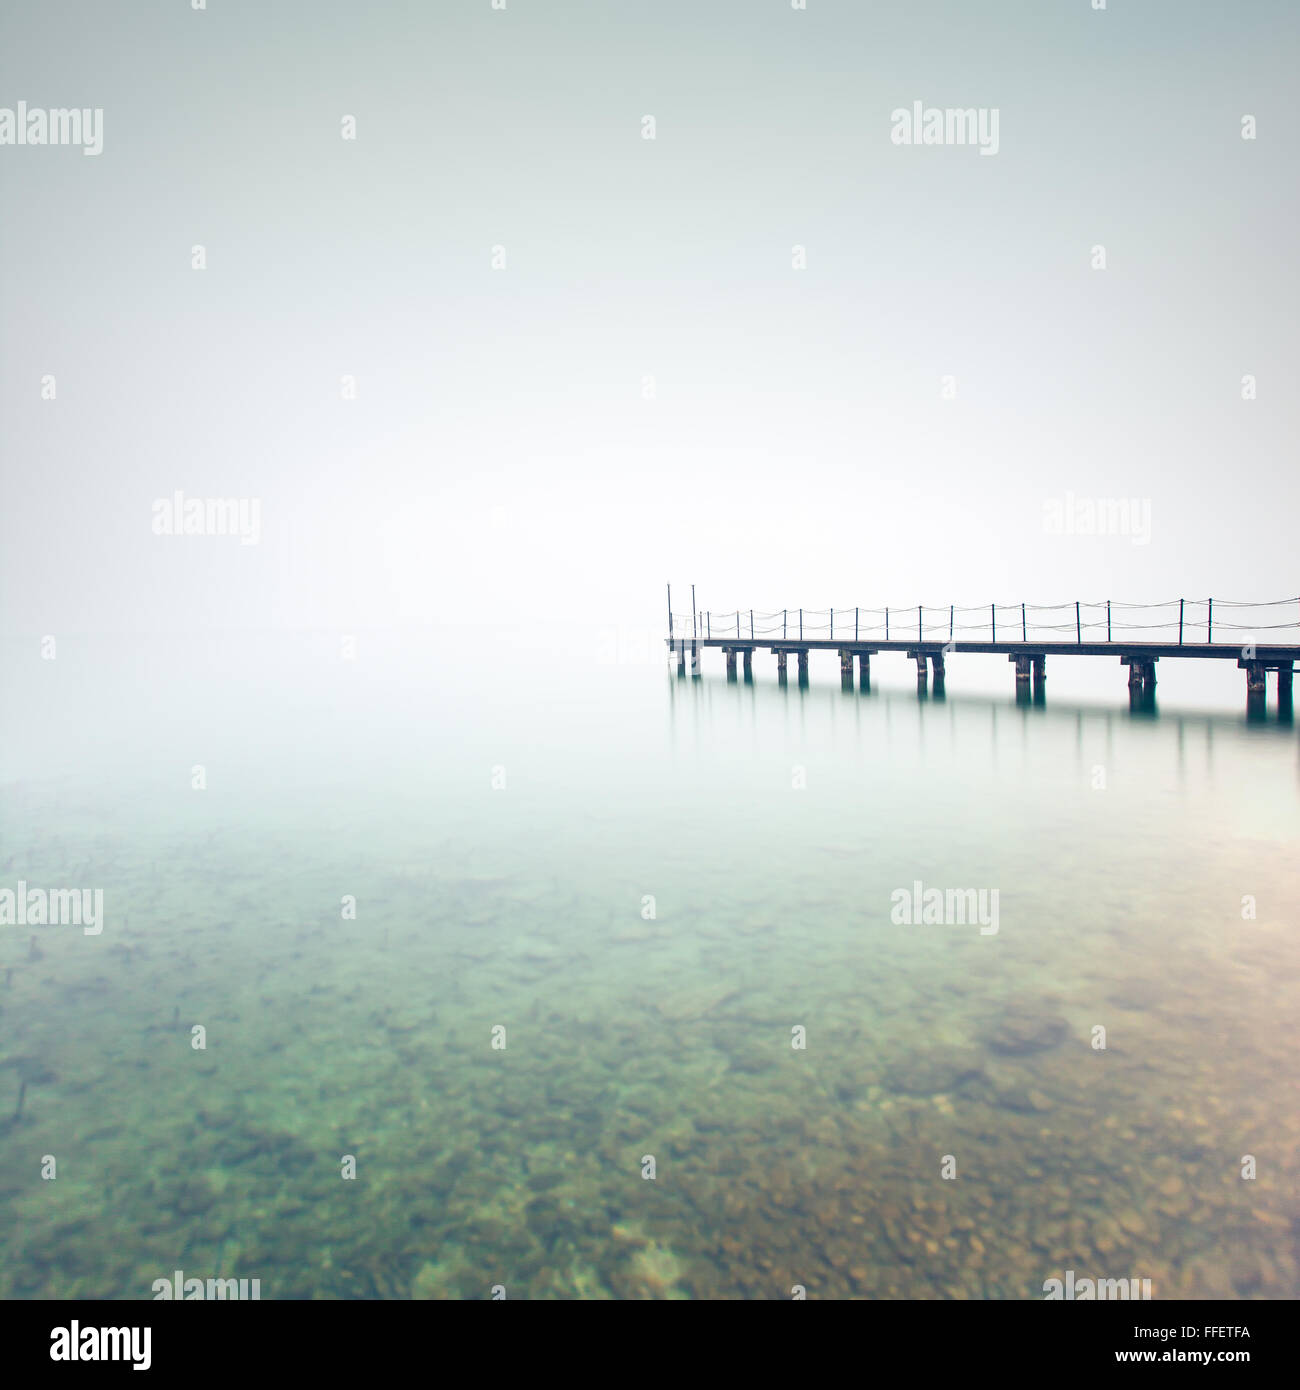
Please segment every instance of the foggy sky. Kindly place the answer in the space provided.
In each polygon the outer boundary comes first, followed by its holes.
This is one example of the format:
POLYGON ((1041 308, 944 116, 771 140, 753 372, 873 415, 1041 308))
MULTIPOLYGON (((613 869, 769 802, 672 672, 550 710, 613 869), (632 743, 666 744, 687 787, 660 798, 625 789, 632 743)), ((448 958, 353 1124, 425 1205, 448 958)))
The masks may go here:
POLYGON ((15 641, 49 632, 374 627, 426 621, 661 624, 666 579, 716 608, 1296 595, 1297 163, 1292 99, 1300 12, 1285 3, 919 3, 759 0, 359 4, 151 3, 6 6, 0 17, 0 106, 103 108, 103 149, 0 147, 0 630, 15 641), (913 104, 999 110, 999 152, 891 143, 891 112, 913 104), (261 539, 152 534, 151 506, 174 493, 260 499, 261 539), (1151 539, 1047 535, 1044 503, 1067 496, 1149 501, 1151 539))

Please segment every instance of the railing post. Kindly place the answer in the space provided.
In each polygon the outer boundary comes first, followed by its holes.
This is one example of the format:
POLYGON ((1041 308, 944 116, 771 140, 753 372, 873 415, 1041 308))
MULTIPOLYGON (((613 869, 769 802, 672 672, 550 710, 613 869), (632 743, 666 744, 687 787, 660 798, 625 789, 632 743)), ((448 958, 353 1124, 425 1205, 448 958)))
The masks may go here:
POLYGON ((671 585, 667 585, 668 609, 668 619, 669 637, 671 641, 673 634, 673 618, 671 598, 671 585))
POLYGON ((855 642, 859 640, 859 608, 855 607, 855 642))
POLYGON ((1080 602, 1076 600, 1076 643, 1081 646, 1081 627, 1080 602))
POLYGON ((918 604, 918 642, 923 640, 923 613, 922 606, 918 604))
POLYGON ((691 587, 692 597, 692 634, 693 642, 697 637, 697 622, 695 592, 695 586, 693 583, 691 587))
POLYGON ((1111 640, 1111 601, 1107 600, 1106 606, 1107 612, 1107 638, 1108 644, 1111 640))
POLYGON ((1183 645, 1184 608, 1185 603, 1185 599, 1180 599, 1179 638, 1179 646, 1183 645))
POLYGON ((991 605, 992 629, 992 640, 993 644, 996 644, 996 606, 995 603, 991 605))
POLYGON ((1027 641, 1026 609, 1026 605, 1022 601, 1022 643, 1027 641))
POLYGON ((740 614, 738 609, 736 615, 736 633, 738 640, 740 636, 740 614))
POLYGON ((889 609, 887 605, 885 612, 885 640, 889 641, 889 609))
POLYGON ((954 605, 950 605, 950 628, 949 637, 950 643, 953 639, 954 629, 954 605))
POLYGON ((751 623, 750 621, 751 631, 751 641, 755 640, 754 639, 754 625, 753 610, 750 610, 750 615, 751 623))
POLYGON ((787 636, 788 616, 788 610, 783 608, 783 640, 786 640, 787 636))
POLYGON ((830 611, 830 622, 829 637, 832 642, 834 630, 833 628, 834 618, 834 610, 833 607, 830 611))
POLYGON ((1213 601, 1211 597, 1208 601, 1207 628, 1207 643, 1212 643, 1212 623, 1213 601))
POLYGON ((711 612, 706 610, 706 640, 711 640, 711 612))
POLYGON ((802 607, 799 610, 799 640, 803 641, 802 626, 802 607))

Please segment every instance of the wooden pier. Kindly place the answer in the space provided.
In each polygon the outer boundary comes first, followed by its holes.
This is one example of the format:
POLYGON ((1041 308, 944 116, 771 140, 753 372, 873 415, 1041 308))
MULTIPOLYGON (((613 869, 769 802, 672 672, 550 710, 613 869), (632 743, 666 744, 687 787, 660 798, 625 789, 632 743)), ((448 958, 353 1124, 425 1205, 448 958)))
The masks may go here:
POLYGON ((854 660, 858 663, 858 689, 869 693, 871 656, 899 652, 916 664, 918 694, 944 695, 948 654, 1003 654, 1013 666, 1017 701, 1044 701, 1047 655, 1111 658, 1127 669, 1131 709, 1154 709, 1157 663, 1162 660, 1233 660, 1246 674, 1248 716, 1265 716, 1267 673, 1276 672, 1277 713, 1286 722, 1293 718, 1293 673, 1300 643, 1260 639, 1261 634, 1300 635, 1300 598, 1254 603, 1218 600, 1174 600, 1159 604, 1101 603, 1031 604, 865 609, 697 612, 693 595, 691 614, 673 614, 670 586, 666 645, 676 657, 678 676, 701 676, 701 654, 707 647, 722 650, 729 682, 737 680, 737 658, 743 661, 744 681, 753 681, 753 653, 761 648, 775 655, 778 684, 788 684, 788 656, 796 655, 799 686, 807 686, 809 654, 816 650, 839 652, 842 689, 854 690, 854 660), (1262 612, 1270 621, 1238 621, 1262 612), (1134 636, 1135 630, 1163 636, 1134 636), (1054 622, 1036 617, 1047 612, 1054 622))

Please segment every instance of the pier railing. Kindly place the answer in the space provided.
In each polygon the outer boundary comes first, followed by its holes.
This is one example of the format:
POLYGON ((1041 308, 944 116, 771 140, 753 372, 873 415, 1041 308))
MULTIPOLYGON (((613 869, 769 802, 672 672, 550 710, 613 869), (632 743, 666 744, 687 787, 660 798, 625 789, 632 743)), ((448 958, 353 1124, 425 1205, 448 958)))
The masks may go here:
POLYGON ((1220 599, 1174 599, 1151 604, 1116 600, 1072 601, 1054 604, 914 605, 842 608, 674 612, 670 607, 670 636, 716 641, 729 638, 740 642, 816 641, 820 642, 921 641, 1031 642, 1064 646, 1109 642, 1130 646, 1143 643, 1241 646, 1255 638, 1271 643, 1288 642, 1285 633, 1300 634, 1300 597, 1263 601, 1220 599))

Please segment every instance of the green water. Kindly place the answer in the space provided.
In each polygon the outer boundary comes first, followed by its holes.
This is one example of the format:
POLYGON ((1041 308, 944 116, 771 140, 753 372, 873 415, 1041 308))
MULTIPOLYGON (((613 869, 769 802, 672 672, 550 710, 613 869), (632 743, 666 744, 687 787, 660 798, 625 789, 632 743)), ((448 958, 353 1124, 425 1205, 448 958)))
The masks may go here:
POLYGON ((1150 1278, 1154 1297, 1295 1297, 1300 1291, 1300 1126, 1294 1022, 1300 997, 1296 731, 1247 724, 1234 709, 1131 718, 1118 676, 1108 698, 1072 704, 1055 681, 1046 708, 1016 708, 1009 690, 961 691, 952 667, 947 700, 919 702, 905 684, 846 696, 830 663, 785 690, 760 662, 756 684, 678 680, 658 663, 603 667, 509 650, 475 668, 404 668, 400 649, 342 675, 328 644, 241 666, 210 654, 175 684, 167 662, 135 651, 90 689, 10 683, 5 725, 26 722, 41 756, 7 752, 0 816, 0 885, 102 887, 105 929, 0 927, 0 1115, 8 1117, 26 1078, 22 1115, 0 1121, 0 1296, 146 1298, 160 1277, 258 1278, 265 1298, 525 1298, 791 1297, 1037 1298, 1051 1277, 1150 1278), (999 891, 997 927, 891 921, 893 894, 914 884, 999 891))

